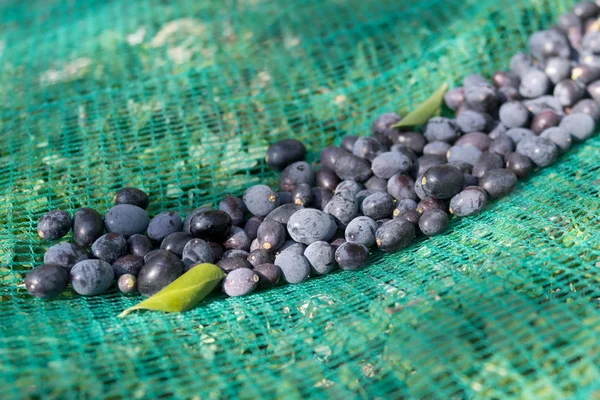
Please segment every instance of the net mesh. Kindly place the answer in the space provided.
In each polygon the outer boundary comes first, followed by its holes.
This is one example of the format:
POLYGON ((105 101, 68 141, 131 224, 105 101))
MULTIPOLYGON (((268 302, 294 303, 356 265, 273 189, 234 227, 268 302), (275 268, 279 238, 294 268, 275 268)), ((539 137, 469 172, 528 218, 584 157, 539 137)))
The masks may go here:
POLYGON ((91 206, 105 212, 116 189, 126 185, 141 187, 151 195, 150 213, 171 209, 184 213, 200 205, 213 204, 225 193, 241 194, 252 182, 277 182, 262 160, 268 143, 287 137, 301 138, 312 153, 348 134, 367 135, 370 121, 379 111, 408 111, 444 82, 457 84, 467 72, 487 74, 507 66, 510 55, 525 48, 528 33, 547 26, 573 3, 557 0, 368 1, 302 0, 291 2, 260 0, 209 0, 9 1, 0 4, 0 138, 0 389, 4 398, 260 398, 264 397, 397 398, 600 398, 600 270, 600 138, 578 145, 553 166, 520 183, 513 194, 492 204, 481 216, 452 220, 448 234, 417 242, 394 256, 373 252, 370 265, 361 272, 343 272, 238 298, 213 297, 192 311, 180 314, 141 313, 119 320, 116 314, 140 300, 113 292, 100 297, 64 297, 51 303, 33 299, 19 286, 28 270, 40 262, 46 246, 34 235, 37 218, 48 209, 91 206))

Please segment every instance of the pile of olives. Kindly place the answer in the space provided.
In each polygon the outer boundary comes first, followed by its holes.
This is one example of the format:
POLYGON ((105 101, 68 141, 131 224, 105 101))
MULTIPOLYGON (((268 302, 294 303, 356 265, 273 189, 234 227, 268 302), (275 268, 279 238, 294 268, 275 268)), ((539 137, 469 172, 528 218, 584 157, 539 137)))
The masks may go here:
POLYGON ((380 114, 371 125, 371 136, 345 136, 338 145, 321 149, 319 162, 312 165, 304 161, 308 150, 299 140, 287 139, 271 144, 266 155, 267 166, 280 172, 278 190, 261 184, 248 188, 241 198, 229 195, 222 199, 216 208, 197 208, 183 219, 177 212, 165 211, 150 218, 146 211, 149 201, 147 194, 136 188, 123 188, 115 195, 115 205, 103 216, 92 208, 81 208, 72 215, 56 209, 42 216, 38 224, 39 237, 55 242, 72 230, 73 243, 56 243, 45 252, 44 264, 33 269, 26 278, 26 288, 33 297, 54 298, 69 285, 80 295, 98 295, 108 290, 116 279, 122 293, 154 294, 192 268, 203 263, 216 263, 226 274, 221 288, 230 296, 245 295, 257 289, 273 287, 281 281, 293 284, 340 269, 356 270, 366 266, 370 248, 378 247, 383 252, 396 252, 410 245, 417 235, 433 236, 445 232, 451 215, 465 217, 479 213, 489 200, 504 196, 535 169, 549 166, 575 142, 586 140, 594 133, 600 110, 600 33, 597 29, 600 9, 594 2, 580 2, 552 28, 532 34, 529 41, 530 54, 518 53, 510 60, 510 70, 496 72, 490 82, 480 75, 465 76, 463 85, 445 93, 445 105, 456 113, 455 118, 434 117, 419 129, 407 130, 393 127, 403 118, 395 113, 380 114))

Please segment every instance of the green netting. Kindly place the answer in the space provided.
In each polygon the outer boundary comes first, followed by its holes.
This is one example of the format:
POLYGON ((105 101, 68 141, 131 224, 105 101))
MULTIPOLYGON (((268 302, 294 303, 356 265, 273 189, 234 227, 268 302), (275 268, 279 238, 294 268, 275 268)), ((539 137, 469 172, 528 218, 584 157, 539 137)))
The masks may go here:
POLYGON ((3 398, 147 398, 175 396, 182 398, 412 398, 600 398, 600 199, 600 138, 576 146, 555 165, 520 183, 514 194, 491 205, 481 216, 452 221, 448 234, 414 243, 410 248, 392 256, 374 252, 369 266, 361 272, 344 272, 239 298, 214 297, 195 310, 181 314, 142 313, 120 320, 116 314, 139 301, 114 292, 98 298, 66 297, 49 303, 33 299, 17 286, 31 267, 40 262, 46 245, 37 239, 34 227, 40 215, 52 207, 72 210, 88 205, 106 211, 115 190, 125 185, 141 187, 151 194, 151 213, 170 208, 185 213, 195 206, 214 202, 228 191, 238 194, 255 181, 275 182, 275 176, 261 161, 268 143, 286 137, 302 138, 314 153, 346 134, 365 134, 376 112, 411 109, 445 81, 456 84, 468 72, 489 73, 506 67, 511 54, 524 48, 528 34, 549 24, 573 3, 558 0, 374 1, 356 0, 240 1, 151 0, 77 1, 2 1, 0 16, 0 224, 0 390, 3 398))

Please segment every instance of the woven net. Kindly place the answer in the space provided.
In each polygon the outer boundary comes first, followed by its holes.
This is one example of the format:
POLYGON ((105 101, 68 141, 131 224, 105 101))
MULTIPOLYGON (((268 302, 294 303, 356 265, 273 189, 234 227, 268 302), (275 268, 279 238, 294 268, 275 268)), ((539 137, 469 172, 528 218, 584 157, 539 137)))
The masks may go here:
POLYGON ((520 183, 512 195, 494 203, 480 216, 452 220, 448 234, 417 242, 393 256, 374 251, 369 266, 360 272, 339 272, 297 285, 284 286, 241 298, 211 297, 198 308, 182 314, 140 313, 118 320, 117 314, 140 300, 114 292, 98 297, 67 296, 50 302, 33 299, 19 286, 30 267, 40 263, 46 246, 34 234, 38 217, 49 209, 91 206, 104 213, 118 187, 137 186, 151 194, 150 214, 171 208, 184 214, 196 206, 215 203, 225 193, 241 194, 253 182, 277 182, 262 160, 268 143, 291 136, 305 141, 314 160, 318 150, 347 134, 367 135, 371 118, 381 111, 408 112, 443 82, 457 84, 466 73, 490 74, 506 67, 511 54, 525 48, 529 33, 549 25, 573 3, 557 0, 366 1, 362 0, 236 1, 209 0, 2 1, 0 16, 0 138, 0 390, 3 398, 294 398, 319 397, 346 398, 600 398, 600 199, 600 137, 578 145, 553 166, 520 183))

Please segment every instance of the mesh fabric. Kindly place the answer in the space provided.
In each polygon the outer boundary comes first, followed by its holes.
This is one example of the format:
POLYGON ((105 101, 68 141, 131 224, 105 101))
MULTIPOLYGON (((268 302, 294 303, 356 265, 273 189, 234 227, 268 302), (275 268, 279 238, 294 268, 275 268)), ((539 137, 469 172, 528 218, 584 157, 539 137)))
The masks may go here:
POLYGON ((348 134, 367 135, 371 119, 379 112, 411 110, 444 81, 456 85, 468 73, 490 74, 507 67, 510 55, 525 48, 529 33, 549 25, 573 3, 557 0, 368 1, 302 0, 290 2, 262 0, 210 0, 8 1, 0 4, 0 250, 0 390, 3 398, 205 398, 452 398, 600 398, 600 272, 600 139, 596 137, 575 147, 554 165, 519 183, 513 194, 490 205, 480 216, 452 220, 447 234, 417 242, 393 256, 374 251, 369 266, 360 272, 339 272, 297 285, 284 286, 241 298, 211 297, 198 308, 182 314, 140 313, 118 320, 117 314, 140 300, 113 292, 100 297, 65 296, 52 302, 34 300, 19 285, 30 268, 40 263, 46 246, 35 235, 36 220, 49 209, 75 210, 84 205, 107 211, 115 191, 124 185, 142 187, 151 196, 150 214, 169 209, 185 213, 197 206, 214 203, 226 193, 241 194, 251 183, 277 181, 262 161, 268 143, 287 137, 303 139, 315 161, 318 150, 348 134))

